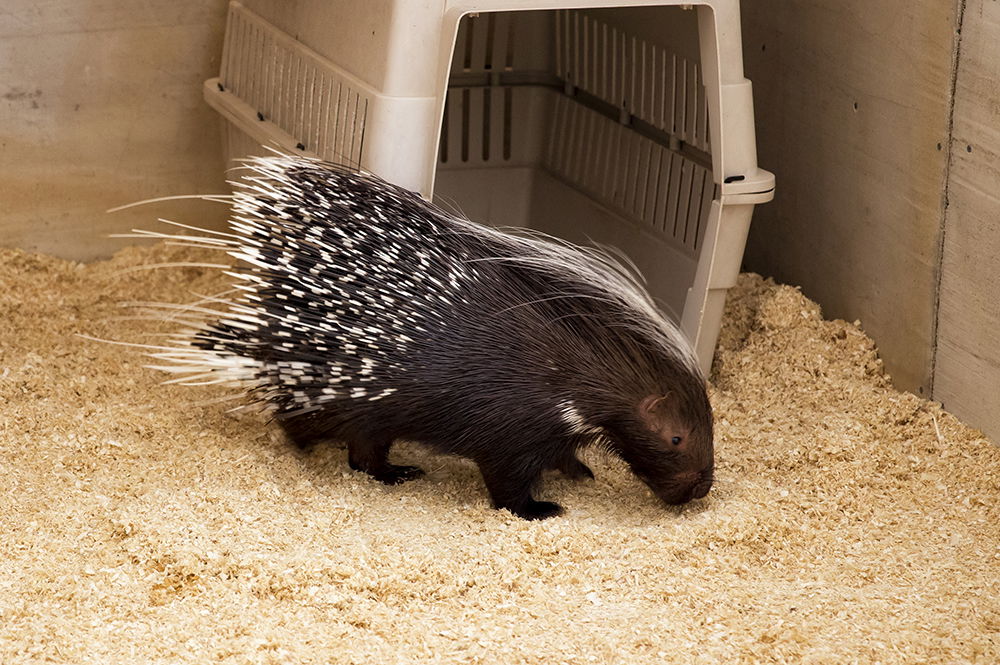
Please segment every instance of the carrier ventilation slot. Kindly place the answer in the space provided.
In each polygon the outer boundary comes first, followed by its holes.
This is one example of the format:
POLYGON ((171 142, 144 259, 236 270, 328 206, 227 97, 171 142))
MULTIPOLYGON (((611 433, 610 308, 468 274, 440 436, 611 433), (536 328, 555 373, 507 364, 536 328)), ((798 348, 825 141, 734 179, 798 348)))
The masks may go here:
POLYGON ((507 162, 512 159, 513 117, 517 94, 517 88, 503 87, 474 87, 448 88, 442 122, 439 160, 441 164, 461 163, 471 165, 486 165, 507 162))
POLYGON ((337 75, 333 64, 237 3, 230 6, 220 77, 223 88, 257 110, 259 120, 268 120, 299 141, 301 147, 328 160, 356 166, 360 163, 368 104, 367 97, 343 77, 337 75))
POLYGON ((512 131, 513 106, 520 100, 516 89, 527 86, 546 87, 570 95, 579 103, 706 167, 711 167, 711 150, 708 133, 708 107, 697 63, 577 11, 554 11, 555 71, 543 71, 514 48, 516 37, 529 37, 517 11, 465 16, 459 25, 443 119, 440 159, 442 163, 505 161, 511 158, 512 131))
POLYGON ((526 86, 546 87, 553 100, 553 112, 543 158, 545 168, 562 180, 662 237, 694 257, 700 246, 712 200, 719 194, 712 178, 707 102, 699 77, 698 64, 575 10, 554 12, 556 73, 529 69, 514 49, 518 12, 492 13, 466 17, 460 22, 443 119, 439 159, 442 164, 499 166, 511 159, 512 133, 527 131, 511 120, 516 104, 525 103, 526 86))
POLYGON ((459 25, 456 41, 456 55, 453 59, 450 73, 453 77, 471 73, 510 72, 514 70, 514 37, 517 20, 515 12, 492 12, 478 15, 471 15, 463 18, 459 25))
POLYGON ((510 12, 492 13, 467 16, 460 22, 455 44, 455 52, 450 70, 449 85, 443 116, 439 160, 442 164, 504 162, 511 160, 512 144, 512 121, 514 106, 514 90, 511 83, 521 83, 514 74, 514 38, 516 15, 510 12))
POLYGON ((566 82, 618 108, 657 129, 704 152, 710 152, 707 100, 701 83, 698 64, 671 52, 663 47, 633 36, 577 10, 556 11, 556 72, 566 82))
POLYGON ((711 170, 575 102, 570 97, 558 96, 555 106, 555 116, 544 163, 548 170, 605 205, 630 217, 656 233, 672 239, 672 244, 694 255, 699 249, 712 201, 717 195, 711 170))

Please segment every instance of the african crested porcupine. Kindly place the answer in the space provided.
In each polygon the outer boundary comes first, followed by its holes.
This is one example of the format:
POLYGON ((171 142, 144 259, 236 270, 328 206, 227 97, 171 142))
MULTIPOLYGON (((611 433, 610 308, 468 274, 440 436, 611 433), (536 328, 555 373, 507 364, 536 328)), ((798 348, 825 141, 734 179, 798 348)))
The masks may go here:
POLYGON ((410 440, 476 461, 494 505, 531 520, 559 514, 560 505, 532 499, 532 489, 544 469, 558 469, 572 477, 594 476, 575 451, 596 441, 620 457, 668 505, 705 496, 713 482, 713 423, 705 382, 690 348, 675 326, 659 312, 636 277, 607 252, 532 234, 505 233, 450 215, 413 193, 368 174, 359 174, 333 164, 299 157, 278 156, 250 160, 233 197, 231 232, 192 242, 222 247, 249 266, 233 274, 243 295, 225 304, 215 320, 175 337, 177 347, 156 354, 163 369, 189 374, 188 382, 239 381, 255 402, 267 405, 293 441, 305 446, 323 438, 347 442, 350 467, 391 485, 422 475, 419 467, 391 465, 387 457, 394 440, 410 440))

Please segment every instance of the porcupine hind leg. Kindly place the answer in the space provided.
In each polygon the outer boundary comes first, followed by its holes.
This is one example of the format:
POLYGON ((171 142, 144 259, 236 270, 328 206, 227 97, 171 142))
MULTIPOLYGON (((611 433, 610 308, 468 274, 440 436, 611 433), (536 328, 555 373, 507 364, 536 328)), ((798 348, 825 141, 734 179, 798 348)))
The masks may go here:
POLYGON ((476 459, 495 509, 505 508, 519 517, 529 520, 540 520, 560 514, 563 509, 558 503, 534 500, 531 495, 532 488, 538 479, 544 466, 543 462, 529 459, 508 458, 500 460, 494 459, 476 459))
POLYGON ((317 434, 315 425, 307 418, 303 417, 296 418, 283 417, 279 413, 275 419, 285 434, 287 439, 299 449, 306 452, 312 450, 318 442, 324 438, 317 434))
POLYGON ((350 468, 354 470, 364 472, 381 482, 388 485, 394 485, 423 476, 425 471, 415 466, 391 465, 388 460, 388 454, 393 442, 391 438, 383 436, 378 436, 360 440, 353 440, 348 442, 348 459, 350 468))

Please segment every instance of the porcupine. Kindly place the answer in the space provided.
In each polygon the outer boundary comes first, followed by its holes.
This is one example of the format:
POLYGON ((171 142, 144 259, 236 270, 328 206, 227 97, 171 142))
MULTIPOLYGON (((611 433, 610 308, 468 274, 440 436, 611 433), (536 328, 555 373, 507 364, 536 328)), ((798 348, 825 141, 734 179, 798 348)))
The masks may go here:
POLYGON ((317 160, 283 155, 249 160, 232 200, 231 234, 216 234, 213 242, 250 266, 232 273, 243 295, 227 303, 217 319, 176 339, 179 348, 156 354, 171 370, 211 379, 242 382, 253 401, 268 406, 291 440, 305 448, 322 438, 346 442, 350 467, 391 485, 423 475, 419 467, 391 465, 387 456, 394 441, 408 439, 477 463, 494 506, 531 520, 559 514, 559 504, 533 499, 532 492, 544 469, 557 469, 574 478, 594 477, 576 451, 596 441, 621 458, 668 505, 706 496, 713 481, 713 422, 705 380, 683 335, 656 307, 638 278, 608 251, 575 245, 546 236, 504 232, 451 215, 413 193, 376 177, 317 160))

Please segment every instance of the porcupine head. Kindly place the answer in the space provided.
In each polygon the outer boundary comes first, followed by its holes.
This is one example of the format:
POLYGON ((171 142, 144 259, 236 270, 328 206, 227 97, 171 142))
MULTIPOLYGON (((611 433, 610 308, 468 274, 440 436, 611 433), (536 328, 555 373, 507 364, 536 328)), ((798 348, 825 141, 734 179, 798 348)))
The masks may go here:
POLYGON ((574 430, 594 436, 615 454, 625 460, 634 474, 647 484, 654 493, 667 504, 678 505, 706 495, 712 486, 714 466, 713 419, 705 383, 693 355, 688 350, 677 332, 668 327, 667 331, 675 341, 668 347, 651 344, 644 338, 628 340, 630 333, 620 334, 613 349, 603 344, 600 359, 586 359, 590 369, 580 368, 580 372, 592 374, 592 380, 605 383, 588 400, 581 397, 574 402, 574 409, 562 412, 566 422, 575 424, 574 430), (600 367, 601 378, 593 374, 593 367, 600 367))
POLYGON ((421 475, 419 468, 389 464, 388 454, 394 440, 408 440, 472 459, 479 467, 494 506, 533 520, 558 514, 560 506, 531 497, 544 469, 558 469, 576 478, 594 475, 576 456, 577 449, 598 441, 616 454, 668 505, 704 496, 711 488, 713 468, 712 417, 704 379, 684 337, 653 303, 637 278, 609 253, 532 234, 515 236, 450 215, 414 194, 371 175, 304 158, 282 157, 249 161, 250 177, 237 184, 231 233, 212 241, 250 266, 235 274, 246 299, 232 302, 217 321, 193 334, 192 341, 157 355, 200 381, 208 374, 244 382, 255 400, 268 405, 292 440, 304 446, 322 438, 347 442, 349 466, 391 485, 421 475))

